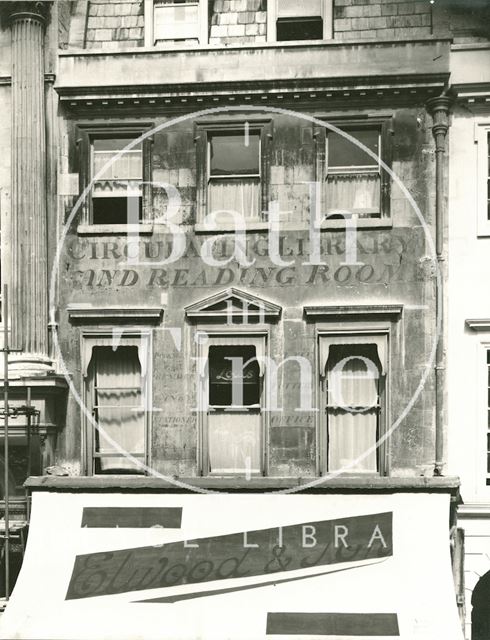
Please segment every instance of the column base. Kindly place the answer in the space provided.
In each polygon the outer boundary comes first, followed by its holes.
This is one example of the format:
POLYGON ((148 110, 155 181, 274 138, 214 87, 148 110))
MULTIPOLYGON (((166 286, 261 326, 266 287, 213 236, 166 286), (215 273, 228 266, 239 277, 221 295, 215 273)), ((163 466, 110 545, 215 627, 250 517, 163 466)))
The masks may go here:
POLYGON ((53 361, 46 356, 38 354, 9 354, 9 378, 14 378, 32 376, 43 376, 54 372, 53 361))

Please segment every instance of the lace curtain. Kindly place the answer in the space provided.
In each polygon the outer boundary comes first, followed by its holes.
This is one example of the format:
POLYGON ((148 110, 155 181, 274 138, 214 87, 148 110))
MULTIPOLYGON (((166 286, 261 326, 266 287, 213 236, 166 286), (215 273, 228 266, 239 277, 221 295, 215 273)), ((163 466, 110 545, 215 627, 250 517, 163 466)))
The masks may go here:
POLYGON ((331 174, 327 176, 327 195, 326 199, 327 205, 327 213, 331 214, 337 211, 345 211, 357 213, 361 216, 366 217, 380 214, 380 175, 375 173, 357 174, 331 174))
MULTIPOLYGON (((246 219, 259 219, 259 207, 260 183, 258 178, 244 178, 235 178, 214 180, 210 180, 208 187, 208 214, 220 211, 231 211, 236 212, 246 219)), ((219 220, 227 216, 225 214, 220 214, 219 220)))

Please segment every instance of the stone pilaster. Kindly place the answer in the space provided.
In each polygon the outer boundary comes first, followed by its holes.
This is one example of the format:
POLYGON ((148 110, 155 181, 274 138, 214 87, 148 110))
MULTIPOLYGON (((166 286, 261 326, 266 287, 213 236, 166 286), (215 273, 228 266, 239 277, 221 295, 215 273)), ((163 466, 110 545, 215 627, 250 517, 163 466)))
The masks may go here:
POLYGON ((44 44, 45 24, 50 2, 13 2, 4 4, 3 11, 10 25, 12 44, 12 212, 11 245, 12 257, 10 287, 11 346, 22 351, 11 356, 12 363, 11 370, 30 374, 41 373, 51 369, 48 353, 48 309, 46 199, 46 156, 44 66, 44 44))

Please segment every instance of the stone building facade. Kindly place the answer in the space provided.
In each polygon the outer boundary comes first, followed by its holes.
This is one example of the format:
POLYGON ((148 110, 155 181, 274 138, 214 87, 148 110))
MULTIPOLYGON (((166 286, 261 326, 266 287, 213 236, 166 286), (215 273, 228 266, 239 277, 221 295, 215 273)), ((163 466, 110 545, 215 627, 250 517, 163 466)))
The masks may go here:
MULTIPOLYGON (((474 19, 425 1, 317 0, 295 3, 287 0, 61 1, 12 3, 2 9, 2 82, 0 100, 8 117, 1 125, 0 138, 11 151, 0 160, 2 235, 2 278, 9 288, 10 358, 10 403, 24 407, 28 389, 38 420, 28 440, 26 420, 20 415, 10 438, 21 462, 12 484, 20 487, 27 474, 30 493, 154 492, 166 495, 178 489, 268 492, 305 485, 323 495, 326 507, 347 494, 357 496, 361 511, 387 493, 402 504, 408 494, 445 496, 444 528, 450 521, 459 612, 464 617, 459 538, 454 533, 459 482, 447 472, 446 346, 448 133, 455 90, 452 86, 454 43, 485 40, 479 13, 474 19), (351 376, 337 387, 337 373, 346 367, 351 376)), ((405 637, 423 637, 423 624, 415 613, 401 618, 405 637)), ((19 515, 24 504, 19 487, 17 501, 19 515)))

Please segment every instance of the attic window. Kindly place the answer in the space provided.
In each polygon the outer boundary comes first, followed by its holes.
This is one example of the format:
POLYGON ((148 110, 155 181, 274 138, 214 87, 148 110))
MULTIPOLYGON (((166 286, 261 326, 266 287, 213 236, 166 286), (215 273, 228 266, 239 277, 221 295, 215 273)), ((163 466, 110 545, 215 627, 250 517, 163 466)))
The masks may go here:
POLYGON ((268 31, 270 40, 283 41, 320 40, 331 38, 331 0, 275 0, 269 3, 270 7, 268 18, 268 31))
POLYGON ((207 0, 145 0, 145 46, 151 46, 158 44, 185 44, 207 44, 207 23, 208 19, 207 6, 207 0))

